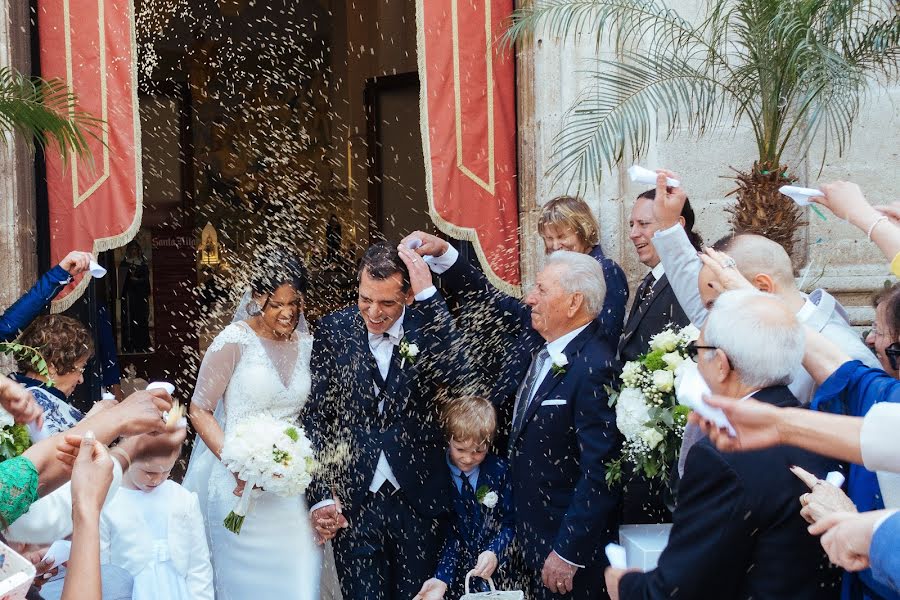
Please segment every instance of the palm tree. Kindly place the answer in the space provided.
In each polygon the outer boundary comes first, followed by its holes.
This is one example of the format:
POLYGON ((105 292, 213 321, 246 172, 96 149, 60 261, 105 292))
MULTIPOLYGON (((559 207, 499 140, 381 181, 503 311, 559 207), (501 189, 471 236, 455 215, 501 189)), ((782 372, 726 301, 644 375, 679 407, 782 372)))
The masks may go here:
POLYGON ((49 144, 55 145, 64 159, 70 151, 81 157, 90 156, 85 133, 94 135, 92 131, 101 121, 76 108, 76 98, 68 89, 65 83, 59 80, 45 80, 24 75, 9 67, 0 67, 0 135, 10 132, 19 133, 30 144, 36 144, 43 148, 49 144))
POLYGON ((841 152, 848 146, 853 125, 867 91, 896 77, 900 52, 900 18, 897 0, 710 0, 698 23, 689 21, 657 0, 537 0, 515 12, 507 37, 516 41, 541 25, 549 34, 562 37, 580 33, 614 45, 615 58, 598 57, 588 74, 593 83, 568 112, 564 126, 555 140, 553 171, 558 179, 567 176, 580 183, 600 180, 601 174, 627 157, 635 161, 646 152, 658 121, 669 135, 680 129, 698 137, 726 121, 750 124, 759 154, 749 171, 737 171, 737 204, 730 209, 735 230, 756 232, 776 240, 790 252, 803 215, 795 205, 777 191, 780 186, 796 180, 781 160, 786 148, 795 143, 804 157, 815 139, 822 141, 822 161, 831 148, 841 152))

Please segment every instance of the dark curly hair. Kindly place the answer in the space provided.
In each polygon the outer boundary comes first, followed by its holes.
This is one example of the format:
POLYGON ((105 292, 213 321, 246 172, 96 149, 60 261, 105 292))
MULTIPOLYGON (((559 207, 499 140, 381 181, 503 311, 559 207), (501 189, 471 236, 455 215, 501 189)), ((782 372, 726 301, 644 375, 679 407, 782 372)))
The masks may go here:
MULTIPOLYGON (((18 340, 21 344, 37 348, 49 366, 53 367, 58 375, 65 375, 75 370, 77 362, 91 358, 94 353, 93 339, 87 328, 78 320, 60 315, 44 315, 36 318, 24 331, 18 340)), ((34 367, 29 359, 17 360, 18 370, 23 373, 33 371, 34 367)))
POLYGON ((358 271, 358 280, 360 282, 364 271, 372 278, 378 280, 385 280, 396 274, 400 274, 402 282, 402 292, 407 292, 411 286, 408 268, 399 255, 396 243, 381 241, 368 248, 360 261, 358 271))

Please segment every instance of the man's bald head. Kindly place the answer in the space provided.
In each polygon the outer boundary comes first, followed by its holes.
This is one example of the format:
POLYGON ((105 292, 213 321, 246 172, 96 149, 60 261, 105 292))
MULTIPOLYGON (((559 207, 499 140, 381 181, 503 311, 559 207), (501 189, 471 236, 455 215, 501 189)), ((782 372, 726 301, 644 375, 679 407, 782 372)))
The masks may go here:
POLYGON ((767 275, 777 287, 775 290, 764 290, 775 293, 781 293, 791 290, 796 290, 796 286, 791 259, 785 250, 780 244, 762 236, 754 234, 739 234, 717 243, 715 249, 727 253, 735 262, 740 273, 756 287, 758 283, 757 275, 767 275))

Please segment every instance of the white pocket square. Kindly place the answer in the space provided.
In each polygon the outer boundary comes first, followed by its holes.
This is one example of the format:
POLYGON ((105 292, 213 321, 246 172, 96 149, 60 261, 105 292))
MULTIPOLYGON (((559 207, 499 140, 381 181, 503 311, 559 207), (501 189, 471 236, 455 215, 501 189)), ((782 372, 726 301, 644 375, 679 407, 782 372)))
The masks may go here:
POLYGON ((564 399, 549 399, 541 402, 541 406, 565 405, 568 402, 564 399))

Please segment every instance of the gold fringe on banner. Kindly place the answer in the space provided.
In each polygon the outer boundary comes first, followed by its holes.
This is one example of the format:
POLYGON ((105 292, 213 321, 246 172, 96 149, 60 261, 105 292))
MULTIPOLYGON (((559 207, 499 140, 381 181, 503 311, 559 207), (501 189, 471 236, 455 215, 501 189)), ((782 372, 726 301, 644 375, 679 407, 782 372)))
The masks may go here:
POLYGON ((522 298, 522 287, 505 281, 494 272, 484 252, 475 229, 462 227, 449 222, 440 216, 434 206, 433 186, 428 113, 428 98, 424 17, 424 0, 416 0, 417 62, 420 83, 420 126, 426 175, 426 187, 430 217, 439 230, 450 236, 471 242, 475 248, 478 259, 490 283, 499 290, 508 295, 522 298))

